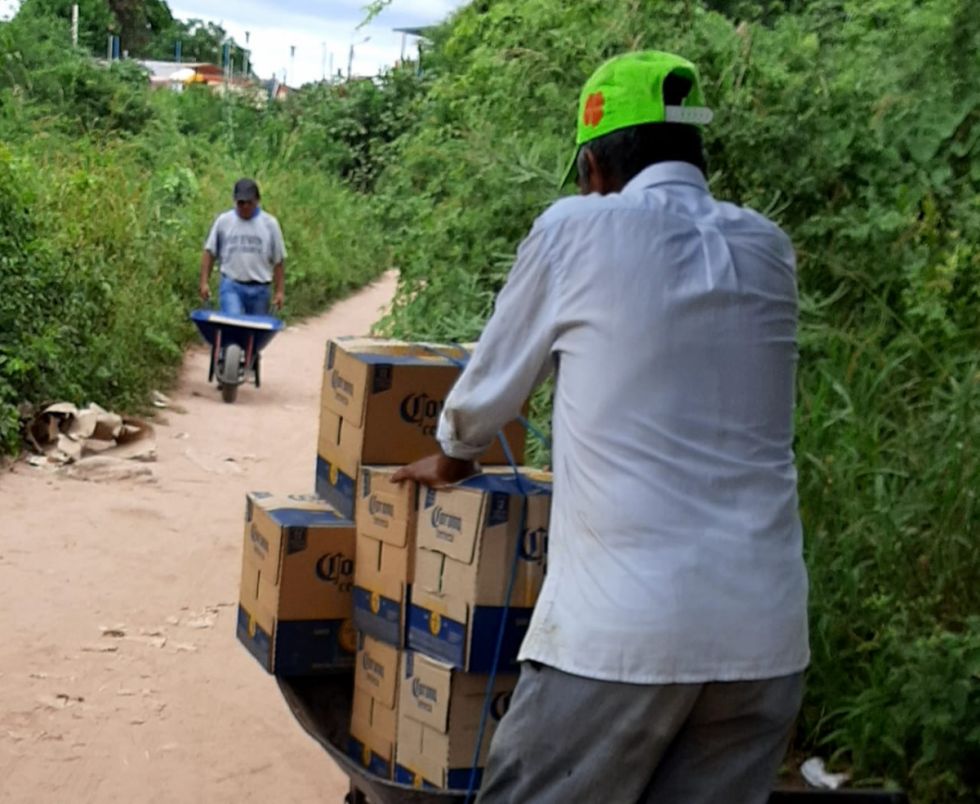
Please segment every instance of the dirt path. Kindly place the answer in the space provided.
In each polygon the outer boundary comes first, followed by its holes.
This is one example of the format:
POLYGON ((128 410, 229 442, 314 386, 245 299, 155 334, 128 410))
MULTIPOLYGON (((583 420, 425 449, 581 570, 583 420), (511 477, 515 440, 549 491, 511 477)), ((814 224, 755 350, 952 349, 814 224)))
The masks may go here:
POLYGON ((0 800, 23 802, 341 802, 347 780, 317 745, 302 732, 283 703, 275 683, 235 640, 235 607, 239 576, 244 492, 257 488, 288 492, 312 490, 320 374, 327 336, 366 333, 394 291, 390 275, 317 319, 289 328, 265 352, 263 388, 242 387, 237 405, 227 406, 206 382, 207 351, 195 348, 188 356, 174 399, 187 413, 167 412, 168 423, 157 426, 156 482, 90 483, 47 475, 22 463, 0 476, 0 800))

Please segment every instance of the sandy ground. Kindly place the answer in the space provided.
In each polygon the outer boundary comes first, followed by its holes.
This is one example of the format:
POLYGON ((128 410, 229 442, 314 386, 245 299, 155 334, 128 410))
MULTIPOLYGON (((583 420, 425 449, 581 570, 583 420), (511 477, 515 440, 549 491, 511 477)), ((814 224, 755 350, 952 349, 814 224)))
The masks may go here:
POLYGON ((275 683, 235 639, 235 624, 245 491, 259 489, 289 492, 312 491, 320 373, 327 336, 366 333, 392 295, 395 280, 390 276, 318 317, 286 330, 264 352, 263 388, 242 387, 236 405, 223 405, 214 386, 207 386, 207 351, 192 349, 172 398, 185 412, 167 411, 157 426, 157 462, 151 465, 155 479, 97 483, 61 478, 20 463, 0 475, 0 802, 341 802, 347 779, 297 724, 283 702, 275 683))

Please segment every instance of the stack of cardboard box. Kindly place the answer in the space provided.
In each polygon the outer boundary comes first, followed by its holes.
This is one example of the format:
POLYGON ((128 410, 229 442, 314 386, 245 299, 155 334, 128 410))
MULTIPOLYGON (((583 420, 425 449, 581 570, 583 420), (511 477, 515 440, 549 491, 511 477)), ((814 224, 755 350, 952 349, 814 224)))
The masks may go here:
POLYGON ((283 675, 303 675, 352 668, 357 638, 351 622, 351 591, 353 582, 355 537, 353 522, 338 515, 329 505, 311 494, 279 496, 264 492, 252 492, 247 496, 241 585, 237 629, 238 637, 268 672, 283 675))
POLYGON ((402 664, 395 779, 403 783, 432 788, 468 788, 472 768, 482 769, 497 723, 506 711, 517 680, 517 656, 544 576, 551 492, 549 475, 522 469, 519 478, 511 469, 487 472, 445 489, 421 489, 419 496, 413 583, 408 616, 407 649, 402 664), (495 659, 498 671, 492 690, 479 754, 476 748, 495 659))
MULTIPOLYGON (((239 636, 270 672, 303 675, 356 667, 349 755, 380 776, 427 788, 467 787, 515 556, 519 556, 511 590, 499 668, 478 765, 482 767, 495 723, 504 714, 516 681, 516 654, 544 575, 550 496, 550 477, 523 469, 517 479, 499 442, 480 459, 484 465, 497 467, 453 487, 435 491, 390 481, 397 467, 438 451, 435 432, 444 401, 467 355, 462 348, 360 338, 329 341, 323 375, 314 497, 279 498, 250 494, 247 513, 239 636)), ((513 455, 520 462, 524 449, 524 429, 515 421, 504 432, 513 455)))

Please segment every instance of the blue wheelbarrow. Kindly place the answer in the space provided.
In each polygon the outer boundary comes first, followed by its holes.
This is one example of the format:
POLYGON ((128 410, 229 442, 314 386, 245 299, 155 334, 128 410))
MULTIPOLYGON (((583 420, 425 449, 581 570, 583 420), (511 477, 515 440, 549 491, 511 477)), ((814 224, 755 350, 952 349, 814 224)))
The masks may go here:
POLYGON ((200 308, 189 315, 203 338, 211 347, 208 382, 217 381, 224 402, 232 403, 236 400, 239 386, 251 376, 257 388, 261 386, 260 363, 260 354, 277 332, 284 328, 284 322, 272 316, 233 314, 200 308))

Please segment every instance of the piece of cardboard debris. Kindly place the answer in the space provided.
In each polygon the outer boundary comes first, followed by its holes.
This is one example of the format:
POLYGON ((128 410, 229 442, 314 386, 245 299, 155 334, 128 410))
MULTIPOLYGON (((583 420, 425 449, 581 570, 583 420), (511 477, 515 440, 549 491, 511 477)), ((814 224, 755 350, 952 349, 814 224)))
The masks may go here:
POLYGON ((25 436, 29 446, 38 454, 29 459, 31 465, 39 467, 62 466, 79 462, 90 456, 98 456, 111 451, 114 457, 124 460, 151 461, 156 459, 155 434, 152 425, 140 419, 125 417, 106 410, 94 403, 81 409, 70 403, 62 402, 46 406, 40 413, 33 414, 25 428, 25 436))

